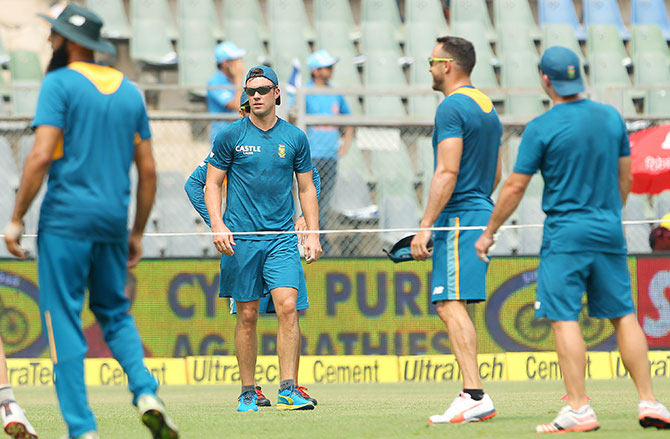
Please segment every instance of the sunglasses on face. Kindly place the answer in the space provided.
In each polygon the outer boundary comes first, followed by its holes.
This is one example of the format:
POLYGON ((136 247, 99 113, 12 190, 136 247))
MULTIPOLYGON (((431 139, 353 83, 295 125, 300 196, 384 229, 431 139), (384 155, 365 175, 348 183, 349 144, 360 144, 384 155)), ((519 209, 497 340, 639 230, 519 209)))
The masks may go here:
POLYGON ((244 91, 246 92, 249 97, 253 97, 256 93, 257 92, 261 95, 265 95, 269 93, 272 89, 277 88, 274 86, 262 86, 258 87, 244 87, 244 91))
POLYGON ((432 67, 434 62, 441 62, 454 61, 454 59, 452 58, 437 58, 429 57, 428 60, 430 66, 432 67))

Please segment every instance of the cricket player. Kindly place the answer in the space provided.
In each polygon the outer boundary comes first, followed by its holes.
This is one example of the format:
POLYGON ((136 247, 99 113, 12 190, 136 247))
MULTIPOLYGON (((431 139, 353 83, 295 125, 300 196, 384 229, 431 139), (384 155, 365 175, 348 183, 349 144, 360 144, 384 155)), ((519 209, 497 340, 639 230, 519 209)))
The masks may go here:
MULTIPOLYGON (((499 152, 502 126, 490 99, 472 85, 470 78, 476 59, 473 44, 461 37, 439 37, 429 60, 434 89, 446 95, 437 109, 433 134, 435 169, 430 187, 427 205, 420 224, 421 228, 440 227, 481 226, 488 221, 493 204, 490 197, 500 177, 499 152)), ((432 233, 433 248, 432 302, 436 304, 438 314, 446 326, 452 348, 463 375, 463 389, 443 414, 429 417, 429 423, 462 423, 487 420, 497 415, 492 400, 483 390, 477 362, 477 337, 475 328, 466 308, 466 303, 486 301, 486 276, 488 264, 478 259, 473 246, 481 232, 456 230, 432 233)), ((423 260, 432 255, 427 247, 431 237, 431 230, 418 233, 412 240, 411 253, 415 260, 423 260)))
POLYGON ((582 297, 586 290, 590 318, 608 318, 615 328, 621 357, 637 388, 639 396, 638 415, 642 427, 670 428, 670 415, 665 407, 655 399, 651 382, 646 338, 637 321, 632 297, 621 211, 632 186, 630 150, 625 123, 614 107, 583 99, 584 84, 580 72, 579 57, 568 48, 555 46, 547 49, 541 58, 540 71, 542 87, 554 103, 551 110, 533 120, 526 126, 513 172, 505 183, 486 229, 476 244, 477 253, 484 260, 494 240, 493 235, 517 207, 533 175, 539 170, 544 180, 542 207, 546 214, 538 273, 536 317, 550 320, 556 341, 556 348, 569 402, 551 423, 537 426, 537 433, 596 430, 600 426, 595 413, 587 401, 585 390, 586 346, 577 321, 582 307, 582 297))
POLYGON ((40 210, 38 241, 38 270, 40 289, 40 311, 54 366, 56 394, 71 438, 98 438, 95 418, 88 405, 84 377, 84 359, 87 347, 81 324, 81 312, 87 287, 90 293, 89 305, 99 323, 109 348, 128 376, 129 386, 142 419, 154 438, 178 438, 178 433, 156 393, 157 382, 144 365, 142 344, 132 316, 128 314, 129 302, 124 293, 127 270, 137 264, 142 254, 141 238, 153 203, 156 187, 156 172, 151 147, 148 119, 141 93, 120 71, 94 63, 94 50, 114 53, 114 45, 99 37, 103 21, 88 9, 69 4, 56 20, 43 15, 52 25, 50 40, 54 53, 42 85, 33 126, 35 130, 35 144, 27 157, 11 220, 5 231, 7 248, 15 256, 25 259, 25 251, 19 246, 24 216, 48 172, 49 176, 47 191, 40 210), (134 224, 129 234, 127 228, 127 216, 130 193, 129 173, 132 160, 136 163, 138 171, 137 206, 134 224))
MULTIPOLYGON (((185 190, 190 202, 206 224, 211 227, 211 223, 204 200, 204 194, 207 164, 203 161, 193 172, 189 177, 185 185, 185 190)), ((304 272, 301 272, 296 307, 298 311, 308 309, 309 304, 304 272)), ((260 299, 259 308, 259 313, 275 313, 271 295, 265 295, 260 299)), ((297 381, 301 346, 299 342, 296 366, 296 388, 305 398, 317 405, 317 400, 308 395, 306 387, 298 385, 297 381)), ((241 118, 247 117, 250 112, 249 100, 245 92, 241 92, 239 113, 241 118)), ((257 396, 257 407, 271 407, 271 401, 263 394, 261 386, 254 383, 257 396)), ((320 194, 321 182, 317 169, 313 166, 313 180, 316 190, 318 199, 320 194)), ((304 215, 300 215, 294 226, 297 231, 307 231, 304 215)), ((231 314, 237 314, 237 308, 233 299, 230 300, 231 314)))
MULTIPOLYGON (((308 230, 318 230, 318 203, 312 177, 312 166, 308 141, 304 132, 276 116, 276 106, 281 100, 276 73, 266 65, 250 69, 245 78, 245 89, 251 104, 250 115, 227 126, 217 134, 208 163, 205 191, 205 200, 213 232, 227 234, 214 236, 214 245, 221 253, 220 296, 234 298, 238 312, 235 343, 242 384, 238 411, 257 411, 257 401, 253 376, 257 354, 256 326, 260 299, 270 291, 278 319, 277 346, 281 380, 277 405, 278 410, 311 410, 315 405, 299 393, 295 383, 297 351, 300 336, 296 306, 300 275, 300 257, 297 246, 299 240, 295 234, 244 235, 233 236, 230 232, 255 231, 264 232, 293 231, 294 204, 291 191, 294 171, 297 176, 299 197, 308 230), (223 178, 227 176, 227 197, 225 215, 220 216, 223 178)), ((305 259, 308 264, 319 259, 322 251, 317 234, 309 233, 304 240, 305 259)))

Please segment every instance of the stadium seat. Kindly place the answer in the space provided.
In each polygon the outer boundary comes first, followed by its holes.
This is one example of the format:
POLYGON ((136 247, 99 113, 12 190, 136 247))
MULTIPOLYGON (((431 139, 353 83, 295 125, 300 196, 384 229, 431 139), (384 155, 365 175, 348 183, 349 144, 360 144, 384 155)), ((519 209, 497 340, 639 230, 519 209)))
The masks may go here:
POLYGON ((178 32, 167 0, 130 0, 130 8, 131 24, 133 28, 133 32, 135 32, 135 27, 139 25, 144 25, 145 20, 152 19, 158 20, 162 22, 164 31, 170 40, 176 40, 178 37, 178 32))
POLYGON ((487 39, 492 42, 496 40, 496 34, 491 21, 485 0, 452 0, 450 3, 450 25, 454 34, 457 35, 455 29, 456 25, 463 23, 469 23, 473 22, 480 23, 483 28, 483 36, 487 39))
POLYGON ((538 95, 529 95, 523 94, 515 95, 508 92, 505 101, 505 114, 512 115, 533 116, 537 116, 545 112, 542 100, 542 92, 537 64, 537 58, 536 53, 520 51, 519 52, 507 53, 502 57, 501 74, 501 82, 503 87, 522 88, 528 88, 531 93, 535 89, 538 95))
POLYGON ((631 0, 631 23, 634 25, 638 24, 641 25, 654 24, 659 26, 662 30, 665 39, 670 41, 670 20, 668 17, 668 13, 665 2, 662 0, 631 0))
POLYGON ((648 53, 640 53, 635 56, 635 84, 638 86, 647 86, 651 88, 646 91, 644 103, 645 114, 652 116, 667 116, 670 112, 670 64, 667 58, 658 55, 657 53, 650 52, 648 53))
POLYGON ((16 50, 10 52, 10 56, 9 67, 12 85, 26 88, 11 89, 12 111, 14 115, 34 115, 36 108, 39 95, 39 89, 43 75, 41 66, 36 52, 25 50, 16 50))
MULTIPOLYGON (((212 0, 178 0, 178 25, 184 21, 197 21, 201 23, 201 27, 200 32, 204 32, 206 28, 210 28, 212 36, 217 40, 222 40, 224 35, 222 27, 212 0)), ((179 34, 180 38, 184 35, 180 28, 179 34)))
POLYGON ((546 24, 543 28, 543 32, 542 47, 543 51, 552 46, 561 46, 566 47, 574 51, 579 57, 583 67, 585 60, 583 52, 580 46, 573 26, 569 24, 546 24))
MULTIPOLYGON (((315 34, 307 17, 303 0, 266 0, 266 6, 271 28, 274 23, 284 23, 293 25, 293 33, 299 32, 306 41, 314 41, 315 34)), ((274 41, 271 39, 270 44, 274 41)))
POLYGON ((573 2, 572 0, 538 0, 538 12, 540 25, 543 29, 545 25, 554 24, 569 24, 574 28, 575 34, 578 40, 582 41, 586 39, 586 32, 583 26, 579 23, 573 2))
POLYGON ((267 40, 269 35, 258 0, 224 0, 223 4, 224 32, 227 39, 235 41, 238 47, 249 47, 248 44, 237 43, 236 39, 241 39, 249 37, 254 39, 258 36, 262 42, 267 40), (233 31, 240 31, 242 34, 234 34, 233 31), (233 24, 234 29, 228 28, 233 24), (246 25, 241 27, 240 22, 246 25), (257 33, 258 35, 251 35, 257 33))
MULTIPOLYGON (((439 36, 449 35, 449 28, 444 13, 441 0, 420 0, 416 1, 405 1, 405 21, 407 28, 407 39, 409 40, 412 36, 412 31, 409 29, 410 25, 422 25, 431 28, 436 28, 439 36)), ((413 26, 412 29, 416 31, 419 26, 413 26)))
POLYGON ((333 202, 334 209, 341 214, 348 216, 352 216, 357 212, 361 212, 370 208, 373 204, 367 183, 364 178, 356 169, 341 165, 338 162, 337 181, 334 189, 333 202))
POLYGON ((5 67, 9 61, 10 57, 3 45, 1 35, 0 36, 0 68, 5 67))
POLYGON ((397 41, 404 41, 404 32, 401 21, 400 14, 396 0, 362 0, 361 13, 361 24, 364 26, 369 23, 385 23, 391 26, 391 34, 380 34, 378 37, 382 35, 394 35, 397 41))
POLYGON ((539 56, 532 37, 532 28, 523 23, 504 23, 497 25, 498 38, 496 47, 498 56, 503 57, 508 53, 522 52, 535 55, 536 60, 539 61, 539 56))
POLYGON ((349 0, 313 0, 314 19, 315 27, 318 33, 320 25, 327 22, 338 23, 340 32, 350 38, 358 38, 359 34, 354 20, 349 0))
MULTIPOLYGON (((262 39, 260 28, 256 22, 232 19, 229 19, 224 22, 224 28, 227 40, 234 42, 239 47, 247 50, 247 54, 243 58, 244 63, 247 68, 261 64, 269 63, 269 58, 262 39)), ((285 80, 280 77, 280 81, 285 80)))
MULTIPOLYGON (((414 86, 421 86, 428 90, 432 87, 432 76, 429 72, 429 66, 427 62, 427 58, 436 44, 436 38, 441 35, 440 28, 433 22, 408 22, 406 26, 407 32, 407 41, 406 46, 407 52, 412 59, 412 63, 409 67, 409 74, 410 84, 414 86)), ((426 116, 430 117, 434 116, 438 101, 435 96, 415 96, 409 98, 409 111, 411 116, 426 116)))
POLYGON ((131 32, 128 20, 126 14, 123 0, 87 0, 86 6, 102 18, 104 25, 102 29, 103 36, 112 39, 121 39, 125 40, 131 37, 131 32))
POLYGON ((624 25, 619 8, 616 0, 583 0, 583 20, 587 28, 593 25, 612 25, 617 28, 621 39, 627 40, 631 37, 628 30, 624 25))
MULTIPOLYGON (((340 59, 335 67, 331 81, 331 85, 344 87, 357 86, 361 86, 361 82, 357 67, 354 62, 356 55, 355 47, 348 35, 342 32, 342 23, 334 21, 317 22, 316 31, 317 31, 315 49, 325 49, 332 55, 340 59)), ((305 77, 309 77, 309 72, 306 72, 305 77)), ((354 106, 358 106, 357 102, 354 106)))
MULTIPOLYGON (((534 40, 539 40, 541 35, 532 13, 528 0, 494 0, 494 9, 495 27, 499 31, 501 26, 505 26, 505 28, 509 29, 517 27, 527 30, 526 38, 530 37, 534 40)), ((500 31, 497 36, 500 37, 500 31)))
POLYGON ((425 209, 428 199, 430 186, 434 172, 434 152, 431 137, 422 137, 418 139, 417 138, 416 149, 418 160, 418 174, 422 189, 421 194, 421 207, 425 209))
POLYGON ((590 70, 589 74, 591 86, 601 95, 598 98, 618 108, 626 117, 635 115, 636 113, 632 100, 633 94, 630 89, 631 83, 626 69, 622 64, 618 54, 609 52, 597 53, 589 56, 589 62, 590 70))
POLYGON ((590 60, 593 55, 607 53, 619 59, 622 66, 628 66, 633 63, 629 56, 615 26, 611 25, 594 25, 588 27, 587 53, 590 60))
POLYGON ((177 54, 174 50, 166 29, 163 20, 155 18, 143 18, 133 21, 132 36, 130 40, 130 56, 132 60, 143 62, 151 66, 164 67, 176 66, 178 59, 177 54))
POLYGON ((384 196, 391 195, 405 195, 409 192, 406 188, 405 184, 410 184, 414 192, 415 172, 413 168, 411 159, 404 142, 400 141, 395 149, 379 149, 371 151, 371 166, 372 174, 377 183, 378 195, 382 191, 384 196))
MULTIPOLYGON (((408 193, 404 195, 396 195, 384 196, 381 200, 379 207, 379 227, 384 229, 407 228, 415 228, 419 226, 419 206, 415 195, 409 190, 413 191, 413 186, 405 185, 408 193)), ((388 232, 382 234, 381 238, 385 246, 390 246, 404 237, 413 234, 410 232, 388 232)))
POLYGON ((190 91, 195 95, 202 97, 206 96, 206 91, 205 87, 209 79, 216 71, 215 61, 213 56, 216 44, 213 33, 203 28, 203 24, 208 23, 198 19, 187 19, 181 18, 179 25, 180 32, 179 47, 179 70, 178 72, 180 85, 190 87, 198 87, 198 89, 190 91))
POLYGON ((293 23, 288 22, 272 21, 270 25, 271 38, 270 39, 270 54, 273 68, 277 74, 280 83, 285 82, 289 79, 293 63, 297 60, 301 65, 301 70, 306 72, 306 61, 310 53, 309 47, 303 36, 300 32, 296 31, 293 23))
POLYGON ((670 61, 670 50, 660 27, 654 24, 648 25, 636 25, 632 26, 631 38, 629 47, 632 56, 634 57, 640 54, 645 53, 653 54, 661 58, 664 58, 670 61))
POLYGON ((451 22, 452 35, 464 38, 472 42, 475 48, 477 60, 476 64, 471 75, 471 79, 474 85, 479 88, 490 89, 494 89, 499 87, 493 67, 499 64, 498 60, 494 55, 486 35, 485 26, 479 22, 451 22))

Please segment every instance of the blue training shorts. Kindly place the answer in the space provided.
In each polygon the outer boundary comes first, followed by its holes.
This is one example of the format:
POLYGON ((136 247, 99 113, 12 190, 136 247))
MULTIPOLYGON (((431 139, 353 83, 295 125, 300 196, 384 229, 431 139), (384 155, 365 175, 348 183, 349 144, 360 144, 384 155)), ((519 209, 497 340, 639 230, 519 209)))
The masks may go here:
POLYGON ((568 253, 553 253, 548 251, 542 253, 538 270, 537 300, 535 305, 537 318, 545 317, 551 321, 577 321, 582 308, 582 297, 586 290, 589 316, 595 318, 617 318, 635 312, 631 291, 631 284, 626 254, 617 254, 594 252, 568 253))
POLYGON ((297 235, 290 234, 267 240, 253 240, 235 239, 234 256, 221 255, 221 269, 219 293, 220 297, 232 297, 235 301, 246 302, 257 300, 268 294, 273 289, 281 287, 288 287, 298 289, 302 272, 299 251, 297 245, 297 235))
MULTIPOLYGON (((481 230, 455 231, 439 231, 433 233, 434 248, 432 253, 433 265, 431 302, 435 303, 446 300, 464 300, 468 302, 477 302, 486 300, 486 277, 488 265, 477 257, 474 245, 477 240, 482 234, 481 230)), ((441 214, 434 227, 485 226, 490 218, 491 212, 487 210, 473 210, 441 214)))
MULTIPOLYGON (((300 269, 299 286, 297 296, 296 309, 299 311, 309 309, 309 304, 308 295, 304 273, 302 264, 299 265, 300 269)), ((276 313, 271 295, 267 294, 260 299, 259 310, 259 314, 268 313, 266 314, 276 313)), ((230 303, 230 310, 231 314, 236 314, 237 312, 235 300, 231 298, 230 303)))

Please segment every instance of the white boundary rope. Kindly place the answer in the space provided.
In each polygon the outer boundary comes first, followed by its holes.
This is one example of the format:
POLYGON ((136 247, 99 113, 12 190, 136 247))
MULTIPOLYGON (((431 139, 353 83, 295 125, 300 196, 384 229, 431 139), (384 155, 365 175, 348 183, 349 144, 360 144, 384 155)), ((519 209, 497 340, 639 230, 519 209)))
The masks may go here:
MULTIPOLYGON (((316 233, 320 235, 335 234, 354 234, 358 233, 363 234, 406 232, 432 231, 485 230, 487 226, 462 226, 458 227, 407 228, 371 229, 353 229, 306 231, 299 232, 294 230, 288 231, 261 231, 220 233, 208 232, 168 232, 144 233, 143 237, 167 237, 190 236, 219 236, 232 235, 236 236, 255 235, 281 235, 311 233, 316 233)), ((543 228, 544 224, 519 224, 515 225, 502 225, 499 230, 543 228)), ((623 226, 651 224, 656 224, 667 221, 662 219, 657 219, 653 220, 636 220, 622 221, 623 226)), ((21 237, 30 238, 36 238, 37 234, 26 234, 21 237)), ((0 237, 5 238, 3 233, 0 237)))

